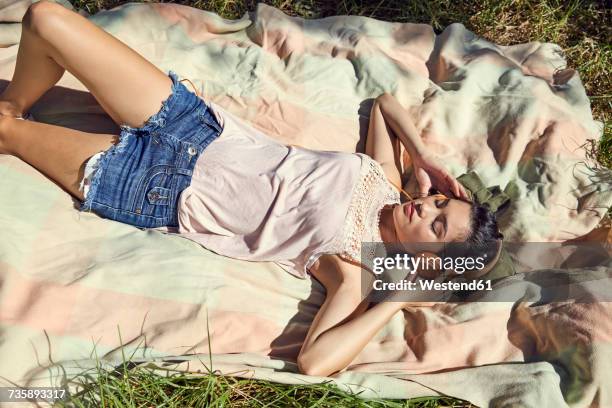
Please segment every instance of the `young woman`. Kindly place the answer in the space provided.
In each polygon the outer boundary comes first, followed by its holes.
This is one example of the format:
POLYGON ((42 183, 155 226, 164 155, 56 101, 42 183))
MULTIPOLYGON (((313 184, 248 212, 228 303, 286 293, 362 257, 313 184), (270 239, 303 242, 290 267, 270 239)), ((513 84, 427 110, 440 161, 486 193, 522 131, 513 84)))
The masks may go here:
POLYGON ((460 241, 479 244, 500 238, 494 216, 484 208, 467 202, 465 190, 423 146, 414 127, 397 101, 387 93, 377 98, 372 107, 365 154, 322 152, 282 145, 249 126, 215 104, 203 101, 181 84, 174 72, 166 75, 133 50, 81 16, 53 3, 42 1, 31 6, 25 16, 14 76, 0 97, 0 153, 15 155, 44 173, 82 203, 81 210, 92 211, 104 217, 144 228, 164 228, 193 240, 222 255, 256 261, 275 261, 299 277, 310 273, 327 288, 326 299, 315 318, 298 357, 299 370, 309 375, 328 375, 346 367, 393 314, 405 307, 428 305, 414 302, 382 302, 371 307, 361 297, 361 242, 405 243, 416 242, 441 243, 460 241), (120 134, 94 134, 20 119, 31 106, 61 78, 66 69, 83 83, 121 129, 120 134), (401 204, 397 187, 400 183, 400 142, 410 154, 423 197, 401 204), (456 198, 425 196, 431 187, 456 198))

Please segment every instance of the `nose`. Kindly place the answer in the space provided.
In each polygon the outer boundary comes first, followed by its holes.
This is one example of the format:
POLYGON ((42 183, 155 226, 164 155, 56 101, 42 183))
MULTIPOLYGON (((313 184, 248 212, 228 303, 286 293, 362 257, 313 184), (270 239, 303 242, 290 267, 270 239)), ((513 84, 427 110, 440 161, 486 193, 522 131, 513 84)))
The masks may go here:
POLYGON ((420 218, 426 218, 435 208, 435 206, 433 206, 428 202, 417 202, 419 203, 415 203, 415 208, 416 212, 420 218))

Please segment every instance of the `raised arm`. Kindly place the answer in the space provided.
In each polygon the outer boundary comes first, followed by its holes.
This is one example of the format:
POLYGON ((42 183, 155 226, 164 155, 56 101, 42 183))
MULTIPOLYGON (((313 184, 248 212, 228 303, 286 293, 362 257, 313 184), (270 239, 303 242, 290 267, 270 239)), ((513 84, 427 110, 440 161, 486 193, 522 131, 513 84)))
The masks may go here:
POLYGON ((467 195, 464 189, 456 179, 450 175, 438 158, 433 156, 424 145, 416 128, 408 113, 401 105, 398 100, 387 92, 377 97, 373 106, 370 119, 370 125, 366 142, 366 153, 370 155, 381 164, 388 178, 394 183, 400 183, 402 170, 400 152, 398 141, 406 148, 412 160, 414 171, 420 190, 420 195, 427 195, 431 186, 446 194, 466 199, 467 195))
POLYGON ((389 127, 397 137, 407 150, 412 159, 425 154, 427 150, 424 145, 412 120, 409 116, 407 112, 395 97, 388 93, 384 93, 376 99, 380 108, 385 121, 389 127))
POLYGON ((425 149, 416 129, 406 110, 401 105, 392 95, 385 93, 375 99, 371 111, 365 152, 375 160, 380 163, 388 179, 399 187, 401 183, 402 167, 401 149, 400 144, 404 146, 413 160, 425 153, 425 149))
POLYGON ((402 165, 401 164, 401 149, 399 140, 386 122, 381 109, 382 100, 379 96, 374 102, 371 109, 365 152, 380 164, 389 180, 398 186, 401 184, 402 165))
POLYGON ((367 302, 361 300, 361 290, 360 267, 342 261, 338 256, 324 256, 312 274, 319 279, 327 289, 326 299, 315 317, 304 342, 297 360, 300 371, 306 375, 327 376, 343 369, 351 362, 375 335, 405 304, 398 302, 388 302, 380 303, 367 311, 367 302))

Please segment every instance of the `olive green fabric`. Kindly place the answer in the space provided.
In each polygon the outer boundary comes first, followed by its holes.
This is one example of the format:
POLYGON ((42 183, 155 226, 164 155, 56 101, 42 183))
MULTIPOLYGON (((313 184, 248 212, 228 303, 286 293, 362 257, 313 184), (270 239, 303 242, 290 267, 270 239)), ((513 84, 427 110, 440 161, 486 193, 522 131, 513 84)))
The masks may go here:
POLYGON ((478 175, 475 171, 471 171, 456 178, 466 189, 472 200, 480 204, 488 207, 492 212, 497 213, 504 210, 512 200, 518 198, 519 190, 517 185, 513 181, 509 182, 503 191, 497 184, 496 186, 486 187, 478 175))
MULTIPOLYGON (((519 191, 518 187, 514 182, 510 181, 502 191, 498 185, 489 187, 485 186, 481 179, 475 171, 471 171, 456 178, 465 188, 471 200, 481 205, 488 207, 490 211, 498 215, 504 211, 508 206, 510 202, 518 197, 519 191)), ((484 277, 488 279, 493 280, 516 274, 516 270, 513 261, 502 243, 501 253, 496 265, 484 277)))

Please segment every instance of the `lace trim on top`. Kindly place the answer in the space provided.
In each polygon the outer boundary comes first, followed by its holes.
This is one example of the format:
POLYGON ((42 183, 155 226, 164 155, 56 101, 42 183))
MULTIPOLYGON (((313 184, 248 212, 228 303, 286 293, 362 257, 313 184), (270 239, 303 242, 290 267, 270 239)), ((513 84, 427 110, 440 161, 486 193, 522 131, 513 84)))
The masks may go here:
POLYGON ((371 265, 375 252, 374 245, 369 245, 364 248, 368 253, 361 254, 362 242, 382 242, 379 227, 381 210, 387 205, 400 203, 400 196, 396 188, 389 183, 380 164, 364 154, 359 154, 363 160, 358 181, 354 187, 349 207, 342 230, 336 237, 332 244, 332 252, 351 261, 361 264, 371 265), (370 261, 362 262, 366 259, 370 261))

